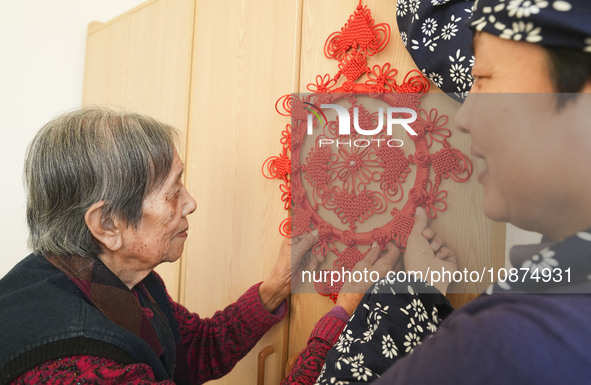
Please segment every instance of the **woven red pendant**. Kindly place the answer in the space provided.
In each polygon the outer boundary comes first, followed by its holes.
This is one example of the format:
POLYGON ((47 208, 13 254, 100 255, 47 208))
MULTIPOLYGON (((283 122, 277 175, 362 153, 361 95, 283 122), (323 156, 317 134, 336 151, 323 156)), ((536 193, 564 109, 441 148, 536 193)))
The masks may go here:
MULTIPOLYGON (((291 124, 286 125, 281 138, 282 150, 279 156, 268 157, 263 166, 264 177, 282 180, 280 187, 285 209, 291 209, 291 216, 280 225, 280 233, 286 237, 300 235, 318 228, 320 240, 312 252, 336 255, 332 268, 349 270, 367 254, 368 246, 362 252, 358 247, 377 242, 382 248, 392 239, 403 251, 413 225, 416 207, 423 206, 432 219, 447 208, 445 200, 447 192, 439 187, 444 178, 459 182, 467 181, 472 172, 472 165, 469 159, 458 150, 451 147, 447 140, 451 136, 446 115, 439 114, 436 109, 426 110, 421 108, 421 100, 430 87, 427 80, 418 70, 410 71, 399 85, 396 80, 397 71, 388 63, 367 67, 368 58, 386 47, 390 39, 390 28, 386 23, 376 24, 368 8, 360 4, 341 30, 330 35, 324 47, 326 57, 338 60, 338 72, 332 77, 318 75, 307 87, 313 94, 285 95, 276 102, 276 109, 279 114, 291 117, 291 124), (404 139, 414 144, 414 152, 406 155, 402 148, 386 145, 393 138, 383 132, 369 138, 351 129, 345 138, 339 130, 340 119, 329 120, 317 106, 345 101, 350 115, 362 132, 368 132, 382 123, 384 118, 366 108, 360 99, 359 94, 378 100, 386 106, 407 108, 416 112, 416 120, 409 125, 416 135, 409 135, 404 139), (318 117, 315 129, 321 131, 313 140, 327 143, 345 140, 359 145, 338 146, 305 145, 312 138, 309 134, 311 113, 318 117), (385 224, 360 232, 359 227, 377 216, 386 216, 385 224), (412 176, 414 182, 406 195, 403 186, 412 176), (365 75, 365 81, 358 80, 365 75)), ((317 291, 335 300, 342 284, 330 285, 320 282, 315 284, 317 291)))

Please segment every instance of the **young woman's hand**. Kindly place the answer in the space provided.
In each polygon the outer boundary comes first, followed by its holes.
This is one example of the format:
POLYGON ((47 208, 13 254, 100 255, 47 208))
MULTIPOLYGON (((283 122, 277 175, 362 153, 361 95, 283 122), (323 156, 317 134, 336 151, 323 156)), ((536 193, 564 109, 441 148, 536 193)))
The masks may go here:
POLYGON ((406 251, 404 254, 404 263, 406 272, 420 272, 423 281, 431 284, 443 293, 445 293, 450 282, 446 280, 431 281, 432 276, 431 272, 436 271, 440 272, 445 271, 451 274, 458 270, 457 260, 454 251, 446 245, 445 240, 436 234, 432 229, 427 227, 428 220, 426 212, 423 208, 418 207, 415 216, 415 223, 408 239, 406 251))

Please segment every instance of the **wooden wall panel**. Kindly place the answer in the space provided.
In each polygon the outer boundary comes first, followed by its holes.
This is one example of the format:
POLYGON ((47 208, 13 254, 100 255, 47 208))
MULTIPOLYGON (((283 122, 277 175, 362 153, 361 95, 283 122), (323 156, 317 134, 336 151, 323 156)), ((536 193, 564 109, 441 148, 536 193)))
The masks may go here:
MULTIPOLYGON (((191 113, 187 159, 187 185, 197 201, 197 209, 190 219, 183 302, 191 309, 197 309, 202 316, 207 316, 236 300, 248 287, 266 277, 275 261, 282 239, 278 231, 279 224, 285 217, 278 181, 265 180, 260 171, 265 158, 279 153, 281 132, 288 122, 274 111, 275 102, 279 97, 294 90, 294 79, 297 75, 300 2, 291 0, 239 1, 235 0, 213 1, 197 1, 196 25, 190 109, 191 113)), ((286 353, 286 321, 272 329, 229 375, 215 382, 221 384, 256 384, 257 354, 267 345, 273 345, 276 351, 266 359, 266 384, 279 384, 286 353)))
POLYGON ((126 77, 128 70, 128 66, 131 24, 125 18, 109 23, 90 23, 86 46, 85 70, 83 94, 83 105, 100 104, 109 104, 124 105, 126 101, 126 77))
MULTIPOLYGON (((155 0, 143 4, 105 24, 91 24, 88 32, 83 99, 83 105, 112 105, 136 112, 143 113, 176 127, 181 133, 181 151, 184 151, 188 117, 194 13, 194 0, 155 0)), ((171 264, 163 264, 156 269, 163 278, 172 297, 178 299, 181 260, 171 264)))
MULTIPOLYGON (((482 190, 475 178, 482 164, 475 163, 474 175, 467 183, 457 184, 449 180, 443 181, 441 188, 448 190, 447 202, 449 209, 432 223, 432 227, 448 241, 449 245, 456 250, 461 268, 476 269, 481 270, 484 265, 489 266, 492 259, 497 267, 503 267, 505 225, 494 224, 483 216, 481 207, 482 201, 482 190)), ((302 37, 300 73, 300 92, 308 92, 305 87, 309 83, 314 82, 316 75, 330 74, 334 76, 338 69, 336 60, 326 58, 323 53, 324 43, 330 34, 341 29, 358 4, 358 0, 323 1, 319 0, 304 0, 302 26, 302 37)), ((373 0, 364 0, 363 4, 369 6, 376 23, 389 23, 391 28, 391 39, 389 45, 381 52, 367 59, 370 68, 374 65, 389 62, 398 70, 397 81, 401 83, 406 73, 416 67, 399 37, 395 14, 395 1, 373 0)), ((293 357, 303 348, 316 320, 332 307, 332 302, 318 294, 292 294, 290 322, 290 335, 289 356, 293 357)), ((452 146, 461 150, 465 154, 469 154, 470 141, 468 136, 452 130, 453 134, 449 142, 452 146)), ((460 104, 439 95, 439 100, 446 100, 438 107, 451 117, 460 104)), ((485 283, 477 285, 462 285, 455 290, 467 290, 475 294, 486 287, 485 283)), ((453 302, 458 305, 475 296, 473 295, 449 295, 453 302)), ((434 86, 432 93, 442 94, 434 86)), ((330 262, 324 268, 330 268, 330 262)))

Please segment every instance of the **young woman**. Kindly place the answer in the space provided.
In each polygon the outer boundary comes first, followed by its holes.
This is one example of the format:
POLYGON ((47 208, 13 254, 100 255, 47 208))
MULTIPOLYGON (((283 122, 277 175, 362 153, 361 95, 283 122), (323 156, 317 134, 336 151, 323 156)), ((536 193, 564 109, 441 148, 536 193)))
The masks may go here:
MULTIPOLYGON (((386 304, 377 294, 364 299, 333 349, 328 353, 324 369, 318 380, 319 384, 354 384, 374 382, 379 384, 535 384, 588 383, 591 379, 591 357, 587 349, 591 341, 591 231, 591 179, 588 168, 591 163, 591 129, 587 116, 591 103, 591 6, 587 0, 478 0, 468 24, 474 31, 473 45, 475 60, 472 72, 474 79, 469 95, 456 117, 456 128, 472 137, 471 154, 486 165, 477 177, 484 189, 483 211, 490 218, 544 234, 544 243, 512 249, 511 260, 515 269, 507 280, 492 285, 485 294, 446 317, 435 333, 419 342, 417 335, 432 334, 423 326, 430 315, 424 303, 419 295, 405 295, 409 306, 384 309, 386 304), (368 340, 380 342, 368 349, 368 340)), ((426 225, 424 214, 418 209, 413 235, 404 258, 407 270, 415 270, 445 263, 453 269, 453 262, 434 254, 429 246, 430 231, 423 231, 426 225)), ((418 8, 445 6, 447 1, 421 1, 418 8)))

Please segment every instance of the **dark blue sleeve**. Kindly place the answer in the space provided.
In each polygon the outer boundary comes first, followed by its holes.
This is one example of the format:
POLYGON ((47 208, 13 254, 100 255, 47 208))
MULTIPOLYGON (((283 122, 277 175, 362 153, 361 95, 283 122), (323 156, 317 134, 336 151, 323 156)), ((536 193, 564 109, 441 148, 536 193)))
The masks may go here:
POLYGON ((506 384, 591 384, 591 358, 588 352, 588 347, 591 340, 591 332, 585 320, 590 314, 591 297, 572 295, 565 296, 551 295, 501 295, 483 296, 448 317, 433 336, 414 349, 412 354, 400 360, 387 370, 375 384, 436 384, 441 385, 506 384))

